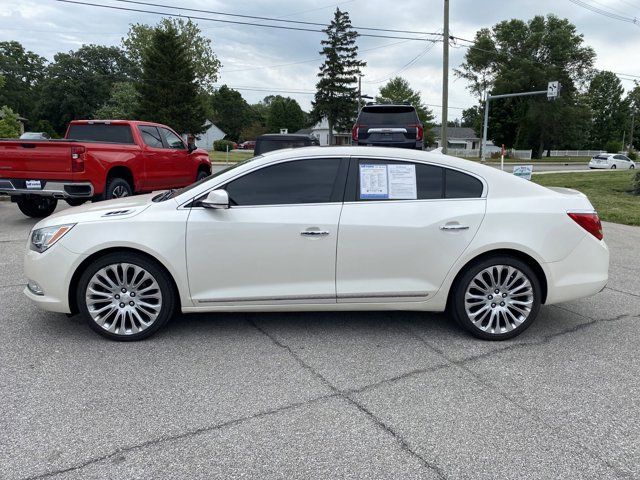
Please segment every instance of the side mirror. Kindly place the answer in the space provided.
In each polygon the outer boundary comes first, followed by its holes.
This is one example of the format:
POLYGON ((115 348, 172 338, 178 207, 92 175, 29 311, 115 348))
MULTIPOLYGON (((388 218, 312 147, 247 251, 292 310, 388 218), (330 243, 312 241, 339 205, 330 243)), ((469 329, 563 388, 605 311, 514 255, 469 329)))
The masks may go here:
POLYGON ((201 206, 205 208, 212 209, 229 209, 229 197, 227 191, 222 189, 210 191, 206 198, 201 201, 201 206))
POLYGON ((195 143, 188 143, 187 148, 188 148, 188 152, 191 153, 197 149, 197 147, 195 143))

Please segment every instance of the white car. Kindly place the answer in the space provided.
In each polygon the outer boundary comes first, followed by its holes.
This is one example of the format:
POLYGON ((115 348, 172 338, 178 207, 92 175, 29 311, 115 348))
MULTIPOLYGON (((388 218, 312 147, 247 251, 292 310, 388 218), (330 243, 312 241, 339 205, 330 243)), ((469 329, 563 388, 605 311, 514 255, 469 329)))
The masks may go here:
POLYGON ((590 169, 635 169, 635 162, 633 161, 625 155, 621 154, 603 153, 592 157, 588 165, 590 169))
POLYGON ((608 277, 609 256, 597 214, 585 195, 573 190, 546 188, 487 166, 437 153, 378 147, 309 147, 272 152, 249 160, 180 190, 125 198, 67 209, 40 221, 31 233, 25 259, 26 295, 44 310, 82 315, 94 331, 115 340, 135 340, 147 337, 162 327, 178 309, 187 312, 361 310, 447 311, 472 334, 483 339, 508 339, 524 331, 537 317, 541 304, 553 304, 595 294, 605 287, 608 277))

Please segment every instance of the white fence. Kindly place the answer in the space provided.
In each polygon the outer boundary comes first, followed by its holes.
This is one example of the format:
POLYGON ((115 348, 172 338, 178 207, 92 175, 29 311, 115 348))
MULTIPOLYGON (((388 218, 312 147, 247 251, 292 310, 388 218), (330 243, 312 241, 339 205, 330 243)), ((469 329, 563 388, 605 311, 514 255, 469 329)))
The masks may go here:
MULTIPOLYGON (((451 155, 468 158, 480 158, 480 149, 456 149, 448 148, 447 153, 451 155)), ((518 159, 529 160, 532 158, 532 150, 507 150, 507 153, 511 159, 516 158, 518 159)), ((487 146, 487 157, 489 157, 494 153, 500 153, 500 148, 493 146, 487 146)))
MULTIPOLYGON (((598 154, 607 152, 603 150, 550 150, 550 157, 591 157, 598 154)), ((547 154, 544 151, 543 155, 547 154)))

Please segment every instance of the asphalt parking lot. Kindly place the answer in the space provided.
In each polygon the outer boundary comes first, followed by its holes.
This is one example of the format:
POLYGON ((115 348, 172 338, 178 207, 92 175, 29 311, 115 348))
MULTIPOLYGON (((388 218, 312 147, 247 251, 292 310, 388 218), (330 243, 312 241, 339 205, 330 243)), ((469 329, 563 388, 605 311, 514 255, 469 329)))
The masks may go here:
POLYGON ((23 295, 22 256, 29 230, 36 221, 23 217, 15 206, 2 200, 0 214, 0 479, 174 478, 352 478, 357 479, 640 478, 640 228, 605 224, 606 238, 612 252, 609 286, 594 298, 543 308, 539 319, 528 331, 510 342, 490 343, 470 338, 443 315, 412 313, 323 313, 219 314, 179 316, 153 338, 139 343, 113 343, 99 337, 77 319, 37 310, 23 295))

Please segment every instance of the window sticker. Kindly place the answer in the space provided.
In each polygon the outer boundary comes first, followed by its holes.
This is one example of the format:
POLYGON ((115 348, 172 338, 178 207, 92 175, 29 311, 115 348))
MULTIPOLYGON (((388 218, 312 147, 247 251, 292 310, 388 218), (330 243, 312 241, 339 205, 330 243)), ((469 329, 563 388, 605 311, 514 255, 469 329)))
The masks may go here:
POLYGON ((406 199, 416 200, 417 196, 416 169, 414 164, 360 164, 360 199, 393 199, 397 200, 406 199))
POLYGON ((389 199, 388 182, 387 165, 369 164, 360 164, 360 199, 389 199))
POLYGON ((387 164, 388 171, 389 199, 417 199, 417 191, 416 172, 415 165, 411 164, 387 164))

